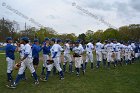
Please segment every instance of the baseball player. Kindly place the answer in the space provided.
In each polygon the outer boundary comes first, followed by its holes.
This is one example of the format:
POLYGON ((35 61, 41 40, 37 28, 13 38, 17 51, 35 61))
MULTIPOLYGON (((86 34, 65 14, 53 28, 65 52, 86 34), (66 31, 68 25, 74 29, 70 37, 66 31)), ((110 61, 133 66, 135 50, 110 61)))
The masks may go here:
POLYGON ((48 63, 47 68, 48 68, 47 71, 46 78, 42 81, 47 81, 49 77, 51 71, 54 65, 59 72, 60 76, 60 80, 63 80, 64 78, 63 72, 60 66, 59 61, 59 51, 61 51, 61 46, 60 45, 55 43, 56 41, 56 39, 52 38, 51 41, 52 46, 50 50, 51 52, 51 56, 50 60, 53 60, 53 63, 48 63))
POLYGON ((47 60, 49 60, 50 50, 51 49, 50 42, 49 38, 45 38, 45 41, 42 46, 43 52, 43 64, 41 74, 41 78, 39 79, 43 79, 45 74, 44 70, 46 69, 47 72, 47 60))
MULTIPOLYGON (((74 56, 75 62, 76 71, 77 73, 76 74, 79 78, 80 72, 81 64, 83 60, 82 59, 83 48, 80 46, 79 41, 76 41, 75 43, 75 47, 73 49, 74 53, 73 58, 74 56)), ((85 73, 85 72, 82 68, 83 74, 85 73)))
POLYGON ((113 55, 114 51, 114 47, 110 40, 108 40, 108 42, 105 46, 105 47, 107 51, 107 56, 108 68, 110 68, 110 63, 113 62, 114 62, 112 55, 113 55))
POLYGON ((117 62, 118 64, 119 62, 122 67, 121 56, 121 48, 120 50, 121 45, 118 41, 117 43, 117 40, 114 40, 114 46, 115 58, 115 64, 113 65, 117 66, 117 62))
MULTIPOLYGON (((5 50, 6 54, 7 68, 7 81, 11 84, 13 80, 12 76, 12 72, 15 64, 15 57, 14 52, 15 52, 17 48, 16 47, 12 45, 12 41, 13 42, 11 37, 8 37, 6 40, 7 43, 6 48, 6 52, 5 50)), ((9 86, 8 84, 7 86, 9 86)))
POLYGON ((14 83, 7 87, 12 88, 16 88, 17 85, 22 77, 22 75, 24 71, 26 68, 26 67, 29 68, 29 69, 33 76, 35 80, 35 84, 38 85, 39 83, 36 72, 35 71, 33 64, 32 54, 32 50, 30 45, 29 44, 29 39, 27 37, 23 37, 21 40, 22 44, 24 44, 25 48, 24 52, 24 56, 21 60, 20 65, 21 63, 21 67, 19 69, 18 74, 15 81, 14 82, 14 83))
POLYGON ((63 68, 63 72, 67 71, 66 70, 66 65, 68 61, 69 63, 69 72, 72 73, 72 64, 73 66, 72 58, 70 54, 71 48, 70 40, 66 40, 66 44, 64 46, 64 59, 63 68))
POLYGON ((37 71, 38 66, 39 62, 39 53, 42 49, 39 45, 39 41, 40 40, 36 39, 35 38, 34 43, 32 46, 32 50, 33 64, 36 71, 37 71))
POLYGON ((92 43, 92 39, 86 46, 86 55, 85 68, 86 69, 87 64, 90 59, 91 65, 91 69, 93 69, 93 51, 94 47, 92 43))
POLYGON ((103 66, 106 67, 107 55, 107 51, 106 47, 105 47, 108 41, 106 39, 103 45, 102 52, 103 64, 103 66))
POLYGON ((95 46, 96 54, 97 63, 96 67, 99 68, 100 67, 100 63, 102 60, 102 51, 103 45, 100 40, 98 40, 95 46))

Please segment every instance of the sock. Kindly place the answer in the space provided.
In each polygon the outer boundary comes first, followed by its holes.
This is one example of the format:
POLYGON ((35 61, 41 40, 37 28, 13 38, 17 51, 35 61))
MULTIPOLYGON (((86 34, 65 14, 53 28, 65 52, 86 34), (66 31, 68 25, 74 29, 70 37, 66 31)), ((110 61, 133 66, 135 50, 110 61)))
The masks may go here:
POLYGON ((67 71, 66 70, 66 64, 64 64, 63 67, 63 72, 67 71))
POLYGON ((58 73, 60 74, 60 78, 64 78, 63 72, 61 71, 58 73))
POLYGON ((100 61, 97 61, 97 67, 101 66, 100 65, 100 61))
POLYGON ((91 69, 93 69, 93 63, 91 63, 91 69))
POLYGON ((35 80, 37 81, 38 80, 36 72, 33 72, 32 74, 35 80))
POLYGON ((85 65, 81 64, 82 70, 84 70, 84 66, 85 65))
POLYGON ((54 65, 53 69, 53 73, 55 76, 56 72, 56 67, 54 65))
POLYGON ((110 62, 108 62, 108 67, 110 67, 110 62))
POLYGON ((42 67, 42 70, 41 75, 44 75, 44 71, 45 67, 42 67))
POLYGON ((86 61, 85 64, 85 68, 86 70, 87 63, 86 61))
POLYGON ((106 61, 107 60, 103 59, 103 64, 104 68, 106 65, 106 61))
POLYGON ((20 80, 22 77, 23 76, 18 74, 15 81, 15 84, 18 84, 20 80))
POLYGON ((79 68, 76 68, 77 73, 79 74, 80 71, 79 68))
POLYGON ((50 71, 47 71, 46 78, 47 81, 50 74, 50 71))
POLYGON ((11 80, 11 73, 7 73, 8 82, 9 81, 11 80))
POLYGON ((23 72, 22 77, 24 80, 25 78, 25 72, 23 72))
POLYGON ((69 65, 69 72, 72 72, 72 62, 70 62, 69 65))

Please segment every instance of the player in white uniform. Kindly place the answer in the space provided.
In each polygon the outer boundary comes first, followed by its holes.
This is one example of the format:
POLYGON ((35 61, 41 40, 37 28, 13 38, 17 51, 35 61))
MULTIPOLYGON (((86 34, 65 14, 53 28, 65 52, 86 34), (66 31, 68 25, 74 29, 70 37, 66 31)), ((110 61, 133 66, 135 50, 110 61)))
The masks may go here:
POLYGON ((73 66, 72 58, 70 54, 71 48, 70 40, 67 40, 65 45, 64 46, 64 59, 63 68, 63 72, 67 71, 66 70, 66 65, 68 61, 69 63, 69 72, 72 73, 72 64, 73 66))
MULTIPOLYGON (((73 56, 75 60, 75 65, 76 71, 77 73, 76 74, 79 78, 80 72, 81 64, 83 60, 82 59, 83 48, 80 46, 79 41, 76 41, 75 43, 75 47, 73 48, 74 54, 73 56)), ((82 68, 83 74, 85 73, 85 72, 82 68)))
POLYGON ((49 77, 51 71, 54 66, 56 67, 56 68, 59 72, 60 76, 60 80, 63 80, 64 78, 63 72, 60 66, 59 61, 59 55, 60 57, 59 52, 62 51, 62 47, 58 44, 55 43, 56 39, 52 38, 51 41, 52 46, 50 52, 51 50, 51 58, 49 59, 51 59, 55 62, 51 64, 49 64, 47 65, 47 69, 48 67, 46 77, 43 81, 47 81, 49 77))
POLYGON ((90 41, 86 46, 86 55, 85 68, 86 69, 87 64, 90 60, 91 64, 91 69, 93 69, 93 51, 94 47, 92 43, 92 41, 90 41))
POLYGON ((117 43, 117 40, 114 41, 114 46, 115 58, 115 64, 116 66, 119 62, 122 67, 121 58, 121 45, 118 41, 117 43))
POLYGON ((22 44, 24 44, 25 49, 24 47, 25 51, 24 49, 24 57, 22 58, 20 64, 21 62, 21 67, 19 69, 18 74, 15 81, 14 80, 14 84, 9 86, 11 88, 16 88, 17 85, 22 77, 24 70, 25 72, 26 67, 29 68, 29 69, 33 76, 35 80, 35 84, 38 85, 39 83, 36 72, 35 71, 33 64, 32 54, 32 50, 30 45, 29 44, 29 39, 27 37, 23 37, 21 40, 22 44))
POLYGON ((105 39, 105 44, 103 46, 102 52, 103 62, 103 66, 106 67, 107 55, 107 51, 106 47, 105 47, 108 41, 106 40, 105 39))
POLYGON ((99 40, 98 40, 95 46, 96 54, 97 65, 96 66, 98 69, 100 67, 100 63, 102 60, 102 52, 103 44, 99 42, 101 41, 99 40))
POLYGON ((105 45, 105 47, 107 51, 107 56, 108 68, 110 68, 110 63, 113 62, 114 62, 112 55, 113 55, 114 51, 113 44, 109 41, 111 40, 108 40, 108 44, 105 45))

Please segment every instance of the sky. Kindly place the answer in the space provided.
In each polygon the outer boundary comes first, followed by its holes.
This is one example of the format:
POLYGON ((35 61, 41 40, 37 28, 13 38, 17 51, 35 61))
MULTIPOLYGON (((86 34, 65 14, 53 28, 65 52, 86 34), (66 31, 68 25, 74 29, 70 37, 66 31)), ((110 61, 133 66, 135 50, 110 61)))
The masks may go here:
POLYGON ((118 28, 121 26, 132 24, 140 24, 140 0, 0 0, 0 18, 6 18, 4 19, 14 20, 20 24, 20 29, 24 29, 24 27, 25 21, 28 26, 32 26, 38 28, 39 28, 40 25, 46 27, 50 27, 52 28, 59 33, 74 33, 77 35, 83 33, 84 33, 88 30, 96 31, 101 29, 104 30, 108 28, 108 27, 109 26, 86 13, 81 10, 78 9, 77 6, 85 10, 89 13, 93 15, 95 15, 99 18, 101 18, 106 22, 112 25, 113 27, 118 28))

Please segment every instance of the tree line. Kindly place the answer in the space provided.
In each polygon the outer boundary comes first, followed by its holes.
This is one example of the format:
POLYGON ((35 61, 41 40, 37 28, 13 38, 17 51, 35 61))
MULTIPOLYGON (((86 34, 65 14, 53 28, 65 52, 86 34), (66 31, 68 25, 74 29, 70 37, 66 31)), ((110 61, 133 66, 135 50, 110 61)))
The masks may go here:
POLYGON ((43 41, 46 37, 51 38, 53 37, 62 39, 63 40, 69 39, 73 41, 80 39, 84 41, 85 43, 90 41, 91 40, 95 41, 99 39, 99 38, 103 41, 109 39, 114 39, 126 41, 132 40, 130 41, 140 41, 140 24, 131 24, 127 26, 122 26, 118 28, 120 29, 109 28, 105 30, 91 31, 93 30, 87 30, 86 33, 78 34, 80 35, 76 36, 75 33, 69 33, 60 34, 56 32, 53 28, 47 27, 42 28, 38 29, 34 27, 25 27, 25 29, 23 30, 19 30, 19 24, 15 21, 6 20, 3 18, 1 19, 0 20, 0 42, 5 42, 6 37, 11 37, 15 40, 13 41, 18 41, 21 37, 25 36, 30 37, 31 42, 32 41, 36 38, 37 38, 41 41, 39 42, 43 42, 43 41))

